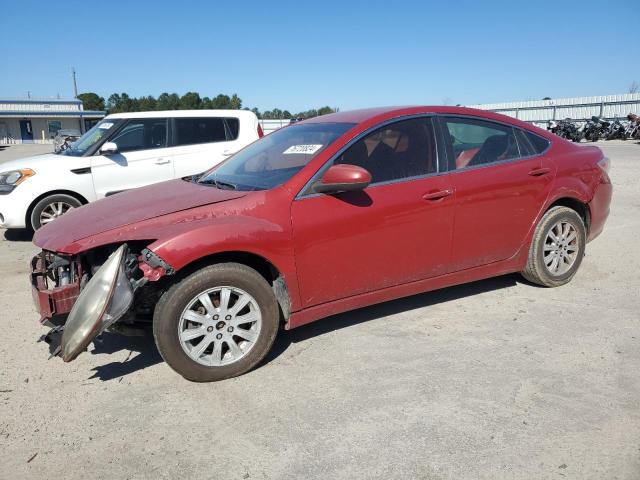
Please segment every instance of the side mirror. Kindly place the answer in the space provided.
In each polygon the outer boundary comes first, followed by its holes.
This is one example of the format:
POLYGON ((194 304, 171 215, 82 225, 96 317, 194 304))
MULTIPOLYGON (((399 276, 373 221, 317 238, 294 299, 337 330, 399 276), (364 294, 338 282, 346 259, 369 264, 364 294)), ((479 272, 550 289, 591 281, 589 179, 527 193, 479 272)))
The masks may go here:
POLYGON ((334 193, 361 190, 367 187, 371 181, 371 174, 365 169, 358 166, 348 164, 332 165, 324 174, 320 180, 313 185, 313 191, 317 193, 334 193))
POLYGON ((118 147, 116 143, 112 142, 105 142, 100 148, 100 154, 107 155, 112 155, 118 153, 118 147))

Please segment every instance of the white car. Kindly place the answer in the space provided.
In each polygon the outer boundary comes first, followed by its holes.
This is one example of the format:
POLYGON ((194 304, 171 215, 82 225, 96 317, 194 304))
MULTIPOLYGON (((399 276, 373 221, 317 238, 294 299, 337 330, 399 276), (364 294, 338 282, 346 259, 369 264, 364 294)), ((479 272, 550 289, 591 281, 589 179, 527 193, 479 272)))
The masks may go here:
POLYGON ((38 228, 60 216, 70 209, 127 190, 163 181, 202 173, 263 135, 255 113, 242 110, 184 110, 177 111, 124 113, 109 115, 61 153, 41 155, 0 163, 0 226, 7 228, 38 228))

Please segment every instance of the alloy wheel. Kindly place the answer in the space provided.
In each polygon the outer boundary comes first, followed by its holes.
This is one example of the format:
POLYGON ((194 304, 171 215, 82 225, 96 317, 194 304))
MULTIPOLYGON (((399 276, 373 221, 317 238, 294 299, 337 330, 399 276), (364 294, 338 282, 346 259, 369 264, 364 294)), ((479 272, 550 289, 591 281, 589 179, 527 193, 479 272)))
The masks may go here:
POLYGON ((546 237, 543 251, 545 268, 553 275, 557 276, 565 274, 573 265, 576 261, 579 249, 579 237, 576 229, 570 222, 564 221, 558 221, 549 230, 546 237))
POLYGON ((262 315, 257 302, 250 294, 238 288, 227 286, 222 286, 206 290, 192 299, 182 313, 178 326, 178 333, 180 344, 183 350, 193 361, 206 366, 221 366, 233 363, 241 359, 248 353, 258 340, 262 325, 262 315))
POLYGON ((74 206, 66 202, 62 201, 57 201, 46 205, 40 214, 40 224, 44 225, 52 221, 66 213, 70 210, 74 208, 74 206))

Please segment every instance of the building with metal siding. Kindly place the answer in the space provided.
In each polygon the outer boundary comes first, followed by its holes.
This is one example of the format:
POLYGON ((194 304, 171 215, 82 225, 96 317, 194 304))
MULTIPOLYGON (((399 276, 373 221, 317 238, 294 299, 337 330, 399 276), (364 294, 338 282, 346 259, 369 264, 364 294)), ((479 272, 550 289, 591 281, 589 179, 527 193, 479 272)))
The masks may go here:
POLYGON ((593 115, 607 119, 625 118, 629 113, 640 114, 640 93, 614 95, 564 98, 547 100, 472 105, 468 107, 487 110, 513 117, 545 127, 548 121, 568 118, 580 121, 590 119, 593 115))
POLYGON ((82 133, 105 115, 105 111, 87 111, 83 109, 82 101, 75 99, 0 99, 0 144, 27 143, 50 143, 56 132, 61 129, 78 130, 82 133))

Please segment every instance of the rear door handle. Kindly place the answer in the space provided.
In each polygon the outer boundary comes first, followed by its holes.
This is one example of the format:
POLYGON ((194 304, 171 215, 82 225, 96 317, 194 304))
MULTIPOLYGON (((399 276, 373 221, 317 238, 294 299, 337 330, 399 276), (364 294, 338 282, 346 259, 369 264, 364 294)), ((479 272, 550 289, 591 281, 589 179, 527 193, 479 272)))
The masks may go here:
POLYGON ((453 194, 452 190, 447 189, 445 190, 441 190, 424 194, 422 197, 425 200, 429 200, 433 201, 438 200, 449 196, 453 194))
POLYGON ((169 159, 159 158, 155 160, 155 164, 160 165, 161 165, 165 164, 170 163, 171 160, 169 159))
POLYGON ((236 152, 232 152, 228 150, 224 150, 226 151, 223 151, 222 155, 225 156, 230 156, 234 154, 236 152))
POLYGON ((531 176, 541 176, 546 174, 550 172, 552 170, 549 168, 538 168, 531 170, 528 174, 531 176))

